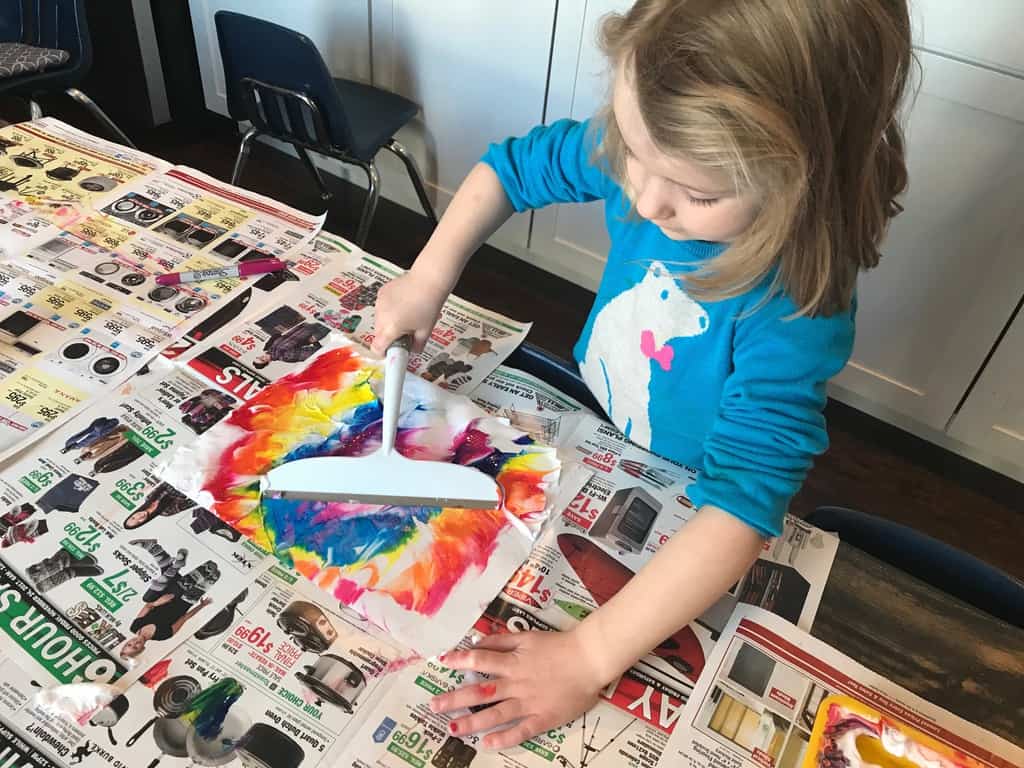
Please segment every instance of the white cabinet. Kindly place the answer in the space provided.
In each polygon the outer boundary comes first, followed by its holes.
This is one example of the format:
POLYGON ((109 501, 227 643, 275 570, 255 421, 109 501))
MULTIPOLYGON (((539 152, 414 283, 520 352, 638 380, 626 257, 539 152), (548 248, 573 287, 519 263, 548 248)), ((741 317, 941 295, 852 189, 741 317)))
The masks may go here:
POLYGON ((1024 292, 1024 219, 1019 214, 1024 188, 1024 80, 921 52, 924 82, 910 114, 907 137, 910 187, 903 200, 905 211, 893 221, 880 267, 863 275, 860 282, 857 338, 851 363, 835 380, 839 397, 852 394, 942 432, 1024 292))
MULTIPOLYGON (((492 141, 524 133, 542 121, 556 3, 549 0, 518 0, 513 3, 481 3, 476 0, 371 0, 373 37, 373 83, 406 96, 422 106, 421 118, 396 137, 414 154, 429 185, 434 187, 438 212, 445 208, 459 185, 492 141)), ((416 210, 419 206, 399 161, 385 152, 378 159, 383 179, 382 193, 416 210)), ((522 253, 528 243, 530 215, 519 215, 510 220, 493 240, 496 244, 522 253)))
MULTIPOLYGON (((563 118, 583 120, 597 113, 608 102, 610 85, 610 69, 597 44, 600 22, 608 13, 626 11, 632 4, 632 0, 562 0, 559 7, 552 50, 548 102, 544 121, 550 123, 563 118)), ((605 227, 603 202, 595 202, 584 205, 555 205, 536 212, 530 243, 530 252, 537 255, 539 264, 579 284, 595 289, 599 283, 610 244, 605 227)))
POLYGON ((1013 473, 1022 477, 1024 465, 1024 312, 1020 312, 995 351, 951 425, 950 432, 951 436, 991 456, 1015 465, 1019 470, 1013 473))

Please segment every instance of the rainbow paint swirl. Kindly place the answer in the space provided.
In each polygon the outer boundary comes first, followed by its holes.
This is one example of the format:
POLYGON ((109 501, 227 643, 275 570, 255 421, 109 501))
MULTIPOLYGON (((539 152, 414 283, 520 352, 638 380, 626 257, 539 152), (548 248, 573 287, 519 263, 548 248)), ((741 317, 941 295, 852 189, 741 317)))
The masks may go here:
MULTIPOLYGON (((500 509, 474 510, 432 507, 402 507, 260 499, 259 477, 277 465, 309 456, 363 456, 379 447, 382 407, 375 391, 381 383, 381 364, 349 343, 322 354, 304 369, 274 382, 198 441, 189 468, 201 467, 199 495, 216 515, 343 602, 387 627, 395 612, 378 610, 381 596, 398 608, 425 617, 437 617, 458 587, 476 579, 494 565, 496 551, 505 539, 525 539, 524 530, 535 537, 549 510, 549 494, 557 483, 559 464, 554 449, 534 443, 530 437, 485 414, 470 402, 417 378, 407 378, 396 446, 407 458, 445 461, 474 466, 496 478, 505 498, 500 509)), ((500 563, 503 572, 484 581, 495 585, 490 594, 472 595, 466 627, 520 563, 500 563)), ((520 560, 533 539, 522 542, 520 560)))

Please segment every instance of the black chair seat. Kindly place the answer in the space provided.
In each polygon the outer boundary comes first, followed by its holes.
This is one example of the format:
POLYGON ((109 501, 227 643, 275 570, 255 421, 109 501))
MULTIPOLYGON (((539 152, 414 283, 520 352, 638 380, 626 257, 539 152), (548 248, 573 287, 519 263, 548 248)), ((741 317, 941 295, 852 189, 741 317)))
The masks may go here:
POLYGON ((70 58, 70 54, 67 50, 37 46, 16 42, 2 42, 0 46, 0 78, 8 78, 33 74, 58 67, 67 63, 70 58))
POLYGON ((355 81, 334 77, 334 83, 345 106, 351 134, 349 154, 356 159, 366 161, 372 160, 381 147, 388 142, 401 127, 405 125, 415 116, 419 109, 417 104, 397 94, 355 81))
POLYGON ((12 0, 3 3, 0 16, 0 94, 25 97, 29 102, 33 119, 42 117, 42 109, 34 99, 38 93, 63 91, 84 107, 124 145, 134 146, 130 140, 99 106, 78 88, 90 69, 92 62, 92 47, 85 10, 85 0, 12 0))

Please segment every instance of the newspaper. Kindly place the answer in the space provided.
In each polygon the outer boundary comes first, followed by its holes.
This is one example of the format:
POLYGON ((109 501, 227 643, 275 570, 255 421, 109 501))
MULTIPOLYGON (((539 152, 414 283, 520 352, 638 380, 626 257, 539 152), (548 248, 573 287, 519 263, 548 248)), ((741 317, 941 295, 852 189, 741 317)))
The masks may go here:
POLYGON ((515 768, 557 765, 563 768, 575 768, 596 762, 605 765, 653 766, 667 742, 668 732, 682 710, 678 699, 666 695, 662 686, 636 684, 619 706, 603 701, 585 715, 564 726, 551 729, 517 747, 499 752, 484 750, 481 745, 482 734, 462 737, 452 736, 448 727, 449 717, 431 712, 429 705, 430 698, 471 680, 435 661, 427 661, 407 668, 396 674, 386 696, 377 701, 360 728, 332 761, 337 768, 423 768, 429 766, 515 768))
POLYGON ((1 715, 19 733, 32 734, 34 743, 56 763, 87 768, 146 765, 157 759, 190 758, 199 766, 218 749, 226 764, 241 756, 244 762, 287 768, 333 766, 329 758, 363 720, 363 712, 392 682, 384 673, 400 652, 390 641, 365 629, 351 613, 311 602, 300 576, 275 566, 249 582, 224 611, 122 693, 119 702, 87 713, 77 722, 61 719, 35 702, 1 715), (192 695, 230 677, 242 685, 243 693, 229 708, 221 735, 241 741, 240 745, 187 739, 188 727, 162 724, 156 718, 180 714, 192 695))
POLYGON ((160 466, 170 453, 216 424, 238 401, 157 357, 147 375, 137 375, 119 394, 80 413, 5 467, 0 483, 0 596, 5 611, 0 616, 0 652, 8 657, 0 709, 21 706, 34 694, 32 681, 45 686, 79 680, 112 681, 126 674, 131 678, 197 628, 236 594, 240 585, 271 563, 264 553, 161 479, 160 466))
POLYGON ((835 693, 849 695, 978 761, 981 765, 1003 768, 1024 765, 1024 750, 923 700, 775 616, 757 608, 745 606, 737 610, 721 637, 665 751, 665 764, 703 768, 730 766, 737 768, 801 768, 818 707, 824 696, 835 693))
MULTIPOLYGON (((192 369, 228 391, 246 399, 254 397, 267 383, 298 369, 327 345, 329 335, 338 331, 366 346, 372 342, 373 308, 379 288, 402 271, 399 267, 356 250, 348 252, 284 295, 277 302, 224 327, 217 336, 197 345, 183 358, 192 369)), ((408 369, 450 391, 462 393, 470 391, 524 340, 531 327, 453 297, 446 302, 437 325, 424 351, 411 356, 408 369)))
POLYGON ((254 292, 265 293, 300 278, 320 262, 313 256, 298 256, 318 232, 324 217, 307 215, 265 198, 221 183, 205 175, 90 136, 52 119, 0 128, 0 192, 8 197, 0 202, 0 461, 69 417, 92 398, 115 387, 187 329, 208 332, 250 302, 254 292), (229 279, 173 286, 157 286, 156 276, 169 272, 205 269, 268 256, 288 260, 289 269, 251 282, 229 279))
POLYGON ((526 372, 502 365, 489 374, 470 394, 471 399, 490 413, 508 418, 511 423, 537 440, 556 447, 561 447, 574 430, 581 416, 593 414, 589 409, 542 380, 526 372))
MULTIPOLYGON (((174 336, 174 320, 147 312, 143 306, 117 298, 48 264, 26 258, 0 262, 0 459, 7 457, 35 434, 41 433, 48 424, 61 421, 81 404, 125 381, 174 336)), ((92 257, 87 248, 82 256, 92 257)))
POLYGON ((162 240, 183 245, 217 259, 232 263, 238 259, 278 257, 307 244, 318 233, 326 215, 312 216, 255 193, 225 184, 196 170, 182 166, 176 166, 164 172, 141 177, 93 200, 95 210, 133 230, 147 230, 162 240))
POLYGON ((241 289, 232 293, 231 297, 201 321, 189 327, 181 337, 164 349, 163 355, 169 359, 186 358, 197 344, 208 340, 228 325, 263 311, 274 298, 286 296, 295 289, 295 284, 309 280, 327 266, 333 266, 343 261, 356 248, 342 238, 330 233, 320 232, 312 242, 299 249, 277 257, 288 263, 286 269, 246 281, 241 289))
POLYGON ((89 206, 93 198, 136 178, 169 169, 170 164, 148 154, 86 134, 53 118, 44 118, 31 122, 0 127, 0 194, 11 197, 15 196, 42 203, 58 202, 89 206))

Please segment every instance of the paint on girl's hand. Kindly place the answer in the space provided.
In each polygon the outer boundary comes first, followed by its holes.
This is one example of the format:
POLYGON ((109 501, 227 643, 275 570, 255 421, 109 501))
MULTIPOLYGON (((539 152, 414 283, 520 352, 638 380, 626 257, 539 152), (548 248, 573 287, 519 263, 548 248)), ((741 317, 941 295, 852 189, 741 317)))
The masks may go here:
POLYGON ((549 495, 557 482, 559 463, 554 449, 537 444, 502 420, 488 416, 469 401, 417 378, 407 377, 396 448, 408 458, 446 461, 475 467, 495 478, 503 491, 503 505, 499 509, 477 510, 430 507, 401 507, 259 498, 259 477, 277 465, 312 456, 363 456, 376 449, 380 443, 381 408, 377 393, 381 383, 381 363, 344 341, 341 346, 323 353, 305 368, 270 385, 203 436, 188 454, 179 454, 169 473, 173 482, 256 543, 427 657, 455 645, 523 559, 549 511, 549 495))

